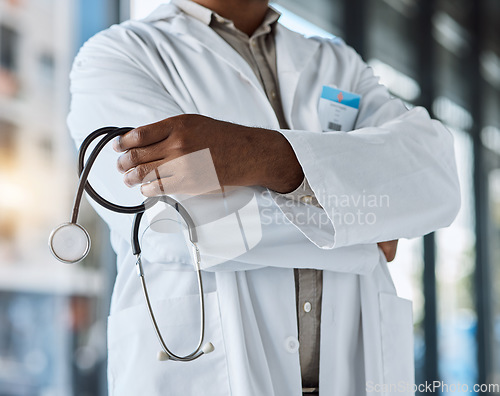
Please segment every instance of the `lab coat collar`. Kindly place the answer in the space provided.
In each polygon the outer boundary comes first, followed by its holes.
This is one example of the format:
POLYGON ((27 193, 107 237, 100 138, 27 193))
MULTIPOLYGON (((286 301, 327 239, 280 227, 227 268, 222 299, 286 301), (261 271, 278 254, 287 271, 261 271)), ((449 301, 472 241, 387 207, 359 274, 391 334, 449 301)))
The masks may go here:
MULTIPOLYGON (((192 41, 202 45, 205 49, 213 53, 223 61, 227 63, 238 72, 241 78, 245 80, 261 93, 267 101, 267 97, 261 85, 252 69, 244 59, 220 36, 212 29, 201 21, 193 17, 188 16, 178 9, 174 4, 170 6, 176 10, 173 11, 175 16, 172 20, 170 30, 187 42, 192 41)), ((158 15, 165 15, 165 11, 160 9, 158 15)))
MULTIPOLYGON (((319 42, 314 40, 310 40, 295 32, 289 30, 278 23, 277 25, 276 40, 278 61, 282 58, 281 65, 278 65, 282 72, 300 72, 305 66, 319 47, 319 42)), ((191 35, 210 49, 215 47, 219 43, 225 43, 223 39, 214 32, 208 34, 207 26, 202 22, 191 17, 187 17, 176 4, 175 0, 170 3, 161 5, 143 20, 145 22, 153 22, 168 19, 172 19, 172 32, 191 35)), ((234 54, 232 49, 226 42, 226 46, 232 50, 231 63, 233 60, 234 54)), ((221 49, 217 47, 217 52, 221 49)))
POLYGON ((159 6, 147 16, 141 20, 144 22, 154 22, 174 17, 180 13, 179 9, 170 3, 166 3, 159 6))
MULTIPOLYGON (((209 27, 214 20, 220 23, 231 24, 234 28, 234 25, 232 21, 219 15, 214 11, 191 0, 171 0, 171 2, 186 14, 199 20, 209 27)), ((270 30, 271 28, 277 21, 281 15, 281 13, 269 5, 268 11, 260 27, 256 32, 264 28, 270 30)))
POLYGON ((195 2, 188 0, 171 0, 172 3, 186 14, 200 20, 202 22, 207 25, 209 25, 212 19, 212 15, 214 15, 213 11, 195 2))
MULTIPOLYGON (((243 58, 222 38, 218 34, 208 27, 204 21, 188 16, 177 6, 175 0, 172 3, 164 4, 160 6, 142 21, 149 22, 153 22, 165 19, 171 19, 171 30, 174 34, 191 36, 211 51, 216 53, 227 62, 232 64, 236 68, 250 81, 258 86, 261 86, 251 68, 243 58)), ((308 40, 301 35, 288 29, 277 23, 276 26, 276 40, 278 63, 278 72, 300 72, 305 66, 311 58, 312 54, 319 48, 319 43, 312 40, 308 40)))

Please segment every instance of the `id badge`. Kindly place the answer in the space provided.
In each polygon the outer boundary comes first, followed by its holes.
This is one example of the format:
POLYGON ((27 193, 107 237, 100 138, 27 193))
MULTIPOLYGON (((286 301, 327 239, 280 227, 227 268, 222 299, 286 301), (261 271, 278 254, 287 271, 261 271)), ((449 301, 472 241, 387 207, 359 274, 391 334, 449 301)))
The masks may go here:
POLYGON ((323 86, 321 97, 320 97, 318 110, 321 126, 323 131, 343 131, 347 132, 353 130, 358 113, 361 97, 360 95, 346 91, 341 90, 330 86, 323 86))

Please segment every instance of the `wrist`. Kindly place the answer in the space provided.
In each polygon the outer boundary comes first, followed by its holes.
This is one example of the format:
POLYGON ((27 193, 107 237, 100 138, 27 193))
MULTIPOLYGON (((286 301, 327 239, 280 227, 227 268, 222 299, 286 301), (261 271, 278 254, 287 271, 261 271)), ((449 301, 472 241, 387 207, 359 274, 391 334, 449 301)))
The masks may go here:
POLYGON ((259 144, 255 145, 259 153, 253 157, 257 159, 256 170, 256 185, 260 185, 280 193, 287 193, 295 190, 302 182, 304 178, 304 173, 292 147, 286 138, 278 132, 273 130, 259 129, 259 144))

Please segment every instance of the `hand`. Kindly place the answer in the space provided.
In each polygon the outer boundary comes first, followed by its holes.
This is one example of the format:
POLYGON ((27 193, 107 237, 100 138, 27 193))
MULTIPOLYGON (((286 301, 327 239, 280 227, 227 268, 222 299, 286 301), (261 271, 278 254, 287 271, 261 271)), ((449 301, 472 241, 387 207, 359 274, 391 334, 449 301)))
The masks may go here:
POLYGON ((384 254, 388 263, 394 260, 396 254, 398 242, 398 240, 393 240, 391 241, 383 242, 379 242, 378 245, 380 247, 384 254))
POLYGON ((153 124, 138 127, 115 140, 114 149, 119 152, 126 152, 118 158, 118 170, 124 174, 124 182, 129 186, 141 185, 141 192, 146 196, 183 193, 190 194, 200 193, 198 184, 205 179, 204 174, 207 168, 206 155, 194 155, 208 149, 211 156, 210 166, 214 168, 220 186, 246 186, 259 185, 281 192, 290 192, 300 184, 303 178, 302 170, 288 141, 279 132, 258 128, 252 128, 217 120, 199 115, 189 114, 169 118, 153 124))

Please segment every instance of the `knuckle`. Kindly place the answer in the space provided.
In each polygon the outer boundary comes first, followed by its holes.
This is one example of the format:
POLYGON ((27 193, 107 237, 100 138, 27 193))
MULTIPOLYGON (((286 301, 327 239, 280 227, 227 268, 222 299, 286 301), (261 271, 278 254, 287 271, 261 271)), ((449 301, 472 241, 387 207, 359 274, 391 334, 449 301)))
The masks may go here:
POLYGON ((135 142, 140 143, 144 139, 146 132, 145 128, 143 127, 138 127, 134 129, 133 134, 133 138, 135 142))
POLYGON ((181 133, 176 136, 176 145, 178 149, 183 150, 185 149, 187 145, 187 141, 186 136, 184 133, 181 133))
POLYGON ((137 175, 138 179, 142 181, 148 175, 149 171, 148 167, 145 165, 141 165, 137 166, 135 171, 137 175))
POLYGON ((190 140, 189 134, 184 131, 180 133, 176 134, 175 138, 172 143, 173 143, 173 147, 177 152, 177 154, 182 155, 186 154, 190 152, 191 142, 191 138, 190 140))
POLYGON ((136 149, 131 149, 130 151, 129 149, 128 155, 130 162, 134 165, 139 163, 140 156, 138 150, 136 149))
POLYGON ((182 155, 185 150, 185 142, 184 138, 183 138, 178 134, 176 135, 171 137, 169 144, 170 154, 174 156, 182 155))

